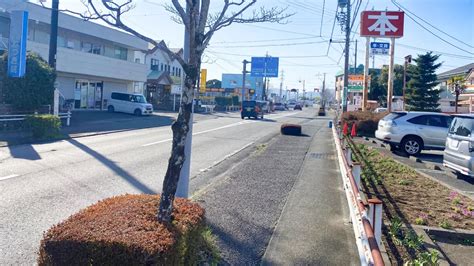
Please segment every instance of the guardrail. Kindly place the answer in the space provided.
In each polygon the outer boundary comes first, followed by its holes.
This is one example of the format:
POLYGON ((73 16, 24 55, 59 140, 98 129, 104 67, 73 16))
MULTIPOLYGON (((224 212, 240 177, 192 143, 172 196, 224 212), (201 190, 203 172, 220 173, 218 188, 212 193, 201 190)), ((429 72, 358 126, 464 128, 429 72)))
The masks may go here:
POLYGON ((336 126, 332 128, 335 138, 337 151, 341 167, 341 171, 343 175, 346 193, 350 207, 351 217, 356 235, 358 236, 358 243, 360 254, 362 264, 373 265, 385 265, 380 248, 381 244, 382 212, 382 203, 379 199, 373 198, 367 200, 364 194, 360 192, 361 183, 362 164, 352 161, 352 151, 346 140, 340 131, 336 126))
MULTIPOLYGON (((23 121, 29 115, 0 115, 0 122, 19 121, 23 121)), ((59 113, 58 115, 60 119, 66 119, 66 126, 70 126, 70 121, 72 116, 70 111, 69 111, 65 113, 59 113)))

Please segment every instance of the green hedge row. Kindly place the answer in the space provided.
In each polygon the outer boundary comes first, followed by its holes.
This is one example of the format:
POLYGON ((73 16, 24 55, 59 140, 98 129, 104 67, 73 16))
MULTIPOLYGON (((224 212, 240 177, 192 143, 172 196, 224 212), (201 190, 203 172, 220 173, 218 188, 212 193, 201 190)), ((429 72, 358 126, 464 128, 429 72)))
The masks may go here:
POLYGON ((58 137, 61 125, 60 117, 53 115, 46 114, 44 115, 31 115, 26 117, 26 123, 27 127, 31 130, 32 134, 35 139, 44 139, 58 137))

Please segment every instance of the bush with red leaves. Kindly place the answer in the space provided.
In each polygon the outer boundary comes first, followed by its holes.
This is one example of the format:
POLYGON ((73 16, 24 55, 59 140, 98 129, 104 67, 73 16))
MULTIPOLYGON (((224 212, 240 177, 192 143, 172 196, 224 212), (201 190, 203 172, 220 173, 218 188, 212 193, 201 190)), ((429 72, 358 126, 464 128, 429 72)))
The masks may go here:
POLYGON ((374 113, 370 111, 354 111, 350 112, 343 113, 342 118, 342 123, 348 123, 349 127, 349 131, 352 127, 352 123, 356 123, 357 133, 360 136, 364 136, 373 137, 377 129, 379 120, 383 118, 387 113, 374 113))
POLYGON ((204 209, 197 204, 185 199, 177 198, 174 205, 173 216, 173 223, 168 225, 157 222, 156 213, 160 199, 159 195, 125 195, 105 199, 71 216, 66 220, 52 227, 45 233, 40 245, 38 265, 145 265, 168 264, 187 264, 186 258, 195 254, 184 254, 188 252, 198 252, 185 247, 193 245, 194 238, 199 237, 196 232, 205 228, 204 217, 204 209))
POLYGON ((281 127, 281 134, 286 135, 293 135, 297 136, 301 135, 302 131, 302 129, 301 125, 295 124, 282 124, 281 127))

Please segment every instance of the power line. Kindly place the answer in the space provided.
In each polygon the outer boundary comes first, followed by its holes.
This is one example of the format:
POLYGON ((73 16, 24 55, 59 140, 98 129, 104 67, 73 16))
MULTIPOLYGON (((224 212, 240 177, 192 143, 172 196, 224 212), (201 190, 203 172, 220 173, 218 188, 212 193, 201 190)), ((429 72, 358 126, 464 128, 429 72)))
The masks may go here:
POLYGON ((334 32, 335 24, 336 24, 337 12, 335 16, 336 17, 334 17, 332 29, 330 38, 327 50, 326 55, 328 55, 332 40, 334 32))
POLYGON ((325 40, 322 41, 309 42, 293 43, 274 44, 250 45, 246 46, 245 45, 241 46, 210 46, 210 48, 249 48, 264 47, 283 46, 292 46, 303 45, 316 44, 328 42, 325 40))
POLYGON ((254 40, 238 41, 226 42, 228 41, 216 42, 212 42, 215 44, 222 44, 233 43, 231 44, 238 43, 250 43, 267 42, 280 41, 299 40, 312 39, 319 38, 319 36, 317 37, 304 37, 292 38, 276 39, 258 40, 254 40))
POLYGON ((285 30, 272 28, 270 27, 266 27, 253 24, 243 24, 241 25, 247 26, 264 29, 269 30, 276 31, 281 33, 282 32, 288 33, 301 35, 305 36, 316 37, 322 37, 317 35, 304 33, 292 31, 285 30))
MULTIPOLYGON (((277 56, 280 58, 311 58, 328 57, 325 55, 297 55, 293 56, 277 56)), ((213 50, 210 52, 217 54, 229 55, 233 56, 246 57, 253 57, 256 55, 244 54, 229 53, 223 52, 217 52, 213 50)))
MULTIPOLYGON (((474 54, 474 53, 466 50, 450 42, 439 36, 430 30, 420 23, 409 14, 411 13, 405 13, 409 18, 421 27, 430 33, 434 36, 446 43, 456 48, 469 54, 474 54)), ((405 10, 400 6, 399 6, 397 2, 394 1, 396 0, 392 0, 392 3, 399 8, 403 10, 405 10)))
POLYGON ((323 7, 321 19, 320 30, 320 36, 322 36, 322 29, 324 16, 325 6, 325 0, 323 0, 323 7))
POLYGON ((409 10, 405 7, 401 5, 401 4, 397 2, 398 5, 407 12, 411 14, 427 24, 433 28, 444 34, 461 43, 472 48, 474 48, 474 46, 467 43, 455 37, 440 29, 435 26, 422 18, 418 16, 414 13, 409 10))

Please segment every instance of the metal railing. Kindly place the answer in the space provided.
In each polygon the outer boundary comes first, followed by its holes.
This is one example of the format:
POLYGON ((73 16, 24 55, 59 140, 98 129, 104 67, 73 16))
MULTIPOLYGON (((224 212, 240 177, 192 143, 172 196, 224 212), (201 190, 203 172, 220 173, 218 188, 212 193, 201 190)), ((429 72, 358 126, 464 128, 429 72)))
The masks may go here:
POLYGON ((385 265, 380 248, 381 244, 382 210, 382 202, 378 199, 374 198, 367 200, 364 194, 360 192, 361 183, 362 164, 352 161, 352 151, 349 145, 347 145, 346 140, 338 128, 333 126, 333 132, 335 137, 338 156, 342 163, 341 171, 345 182, 346 193, 351 197, 347 199, 351 203, 351 218, 353 221, 354 229, 359 235, 359 239, 362 247, 361 261, 369 265, 385 265))
MULTIPOLYGON (((0 122, 19 121, 23 121, 29 115, 20 114, 22 115, 0 115, 0 122)), ((70 126, 70 121, 72 116, 70 111, 69 111, 65 113, 59 113, 58 115, 60 119, 66 119, 66 126, 70 126)))

